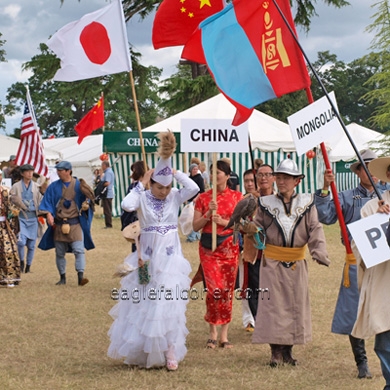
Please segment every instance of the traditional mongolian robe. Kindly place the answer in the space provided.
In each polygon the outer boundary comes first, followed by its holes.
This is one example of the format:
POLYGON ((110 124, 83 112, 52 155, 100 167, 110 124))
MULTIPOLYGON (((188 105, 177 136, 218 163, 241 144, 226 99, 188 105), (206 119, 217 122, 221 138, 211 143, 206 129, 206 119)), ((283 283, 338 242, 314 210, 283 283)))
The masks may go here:
POLYGON ((308 194, 296 194, 291 198, 290 213, 286 213, 286 206, 278 195, 272 195, 259 198, 259 206, 255 221, 256 225, 264 229, 266 236, 266 247, 263 253, 260 275, 260 288, 256 324, 252 342, 257 343, 262 343, 288 345, 303 344, 311 341, 312 334, 308 279, 308 273, 306 257, 306 243, 312 258, 325 265, 329 265, 324 233, 321 225, 318 220, 317 211, 313 203, 313 196, 308 194))
POLYGON ((11 201, 14 203, 18 201, 22 203, 22 210, 19 214, 19 229, 18 240, 19 256, 21 261, 24 262, 25 258, 24 253, 24 248, 27 244, 28 251, 26 261, 28 265, 31 265, 35 251, 35 247, 39 229, 38 214, 39 205, 42 199, 42 195, 40 192, 40 187, 32 180, 26 188, 26 186, 23 179, 13 185, 10 192, 11 196, 11 201))
MULTIPOLYGON (((390 330, 390 312, 389 308, 390 286, 390 260, 367 269, 361 266, 362 260, 360 254, 354 245, 352 247, 358 263, 360 288, 360 295, 357 318, 352 331, 352 335, 358 338, 367 339, 373 336, 390 330)), ((378 199, 370 200, 362 209, 361 214, 363 218, 375 214, 378 208, 378 199)), ((390 192, 386 191, 381 195, 386 204, 390 204, 390 192)))
MULTIPOLYGON (((357 269, 356 260, 353 255, 346 255, 342 277, 331 329, 332 333, 350 335, 356 319, 359 297, 357 281, 357 269)), ((354 222, 361 218, 360 213, 361 209, 367 202, 376 197, 375 191, 370 192, 360 184, 356 188, 344 191, 338 194, 339 201, 346 224, 354 222)), ((334 224, 337 220, 336 208, 333 200, 329 195, 324 197, 320 196, 320 191, 316 191, 315 202, 318 211, 318 215, 320 222, 327 225, 334 224)), ((351 237, 348 231, 350 243, 351 237)))
MULTIPOLYGON (((82 211, 82 203, 86 201, 86 197, 80 189, 80 181, 76 178, 72 178, 75 182, 74 187, 75 194, 74 202, 78 210, 78 218, 82 231, 82 235, 85 249, 89 250, 95 248, 90 231, 93 217, 93 212, 90 207, 87 211, 82 211)), ((53 216, 57 216, 57 208, 60 203, 64 201, 63 196, 63 192, 65 188, 61 180, 57 180, 49 185, 41 203, 39 209, 43 211, 50 212, 53 216)), ((49 225, 38 246, 41 250, 48 250, 54 248, 54 240, 58 239, 55 235, 55 229, 49 225)), ((71 225, 71 232, 77 225, 71 225)), ((66 236, 63 240, 61 236, 60 241, 66 241, 66 236)), ((60 228, 56 234, 60 234, 60 228)), ((69 236, 71 239, 71 234, 69 236)))
POLYGON ((140 241, 140 252, 131 253, 124 262, 136 270, 122 278, 119 294, 119 302, 109 311, 114 321, 109 331, 111 341, 108 351, 108 356, 115 359, 123 359, 126 364, 148 368, 165 366, 167 354, 171 352, 175 360, 179 362, 183 360, 187 351, 185 344, 187 333, 185 312, 189 297, 190 280, 188 276, 191 271, 190 265, 182 253, 178 231, 178 215, 181 204, 196 194, 199 190, 198 186, 183 173, 178 171, 174 177, 185 188, 173 188, 164 200, 156 199, 150 190, 145 190, 140 181, 122 201, 122 208, 129 212, 136 210, 141 228, 140 241), (139 256, 143 261, 148 261, 150 280, 145 284, 141 284, 137 268, 139 256))

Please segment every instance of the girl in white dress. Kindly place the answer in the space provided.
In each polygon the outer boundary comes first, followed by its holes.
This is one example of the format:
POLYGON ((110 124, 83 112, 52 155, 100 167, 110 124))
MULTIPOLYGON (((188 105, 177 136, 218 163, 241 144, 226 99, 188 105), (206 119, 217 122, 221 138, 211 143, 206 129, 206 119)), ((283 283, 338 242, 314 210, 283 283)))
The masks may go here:
POLYGON ((181 204, 196 194, 199 190, 198 186, 185 174, 179 171, 171 171, 170 160, 160 159, 155 170, 147 171, 141 182, 123 199, 122 208, 128 211, 137 211, 141 229, 139 251, 129 255, 125 261, 130 267, 135 268, 148 266, 149 280, 146 284, 141 284, 138 269, 122 278, 118 304, 113 307, 109 314, 115 319, 109 331, 111 342, 108 351, 108 356, 117 359, 123 359, 126 364, 148 368, 166 366, 168 370, 177 370, 179 362, 183 360, 187 350, 185 344, 187 333, 185 312, 189 297, 190 280, 188 276, 191 271, 190 263, 183 257, 177 226, 179 209, 181 204), (184 187, 180 189, 172 188, 172 175, 184 187), (150 180, 150 190, 144 189, 150 180))

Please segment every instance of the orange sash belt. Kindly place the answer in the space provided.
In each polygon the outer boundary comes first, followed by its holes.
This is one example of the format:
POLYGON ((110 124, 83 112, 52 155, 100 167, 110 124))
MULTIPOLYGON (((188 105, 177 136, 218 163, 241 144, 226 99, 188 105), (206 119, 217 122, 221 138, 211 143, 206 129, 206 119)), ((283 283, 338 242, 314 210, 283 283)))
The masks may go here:
POLYGON ((294 248, 278 246, 267 244, 263 252, 265 257, 279 261, 288 262, 304 260, 306 252, 307 244, 302 247, 294 247, 294 248))
POLYGON ((344 270, 343 273, 344 273, 343 282, 343 286, 347 288, 351 287, 350 286, 349 271, 349 266, 351 265, 355 265, 357 264, 356 259, 353 253, 346 253, 344 270))

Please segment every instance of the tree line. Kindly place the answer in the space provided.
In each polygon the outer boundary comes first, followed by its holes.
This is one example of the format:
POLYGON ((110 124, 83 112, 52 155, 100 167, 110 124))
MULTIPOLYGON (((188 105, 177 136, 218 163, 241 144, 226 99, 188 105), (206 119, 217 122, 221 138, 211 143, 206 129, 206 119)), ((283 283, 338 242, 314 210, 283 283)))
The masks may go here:
MULTIPOLYGON (((23 65, 23 70, 31 70, 32 76, 26 81, 29 87, 37 118, 43 137, 66 137, 75 135, 74 127, 95 103, 102 91, 105 97, 105 131, 125 131, 137 128, 134 106, 128 74, 123 73, 73 82, 53 82, 52 78, 60 65, 60 61, 48 48, 46 44, 41 43, 39 47, 40 52, 23 65)), ((354 122, 381 132, 390 130, 388 107, 390 103, 387 97, 390 92, 388 49, 390 41, 389 20, 389 4, 386 0, 376 4, 377 12, 374 16, 375 20, 368 28, 378 32, 372 46, 373 52, 361 58, 348 63, 338 60, 337 56, 327 51, 319 52, 317 60, 312 65, 328 91, 335 91, 339 111, 346 124, 354 122)), ((143 66, 141 54, 130 48, 138 105, 142 128, 149 126, 160 120, 180 112, 213 96, 219 92, 206 69, 202 67, 194 79, 191 66, 178 63, 176 72, 165 80, 161 80, 162 69, 154 66, 143 66)), ((302 90, 264 103, 256 107, 263 112, 285 122, 287 117, 307 105, 306 93, 302 90)), ((5 115, 21 114, 24 107, 26 88, 24 83, 17 82, 11 85, 7 93, 6 100, 0 111, 0 128, 5 128, 5 115)), ((137 13, 144 17, 155 9, 161 1, 145 0, 123 0, 125 16, 127 20, 137 13)), ((296 11, 295 22, 309 29, 311 19, 316 12, 311 0, 294 0, 296 11)), ((315 100, 322 97, 323 92, 312 74, 312 92, 315 100)), ((344 0, 323 0, 327 3, 339 7, 349 4, 344 0)), ((6 54, 2 47, 4 43, 0 32, 0 61, 6 61, 6 54)), ((15 128, 10 136, 19 137, 21 128, 15 128)))

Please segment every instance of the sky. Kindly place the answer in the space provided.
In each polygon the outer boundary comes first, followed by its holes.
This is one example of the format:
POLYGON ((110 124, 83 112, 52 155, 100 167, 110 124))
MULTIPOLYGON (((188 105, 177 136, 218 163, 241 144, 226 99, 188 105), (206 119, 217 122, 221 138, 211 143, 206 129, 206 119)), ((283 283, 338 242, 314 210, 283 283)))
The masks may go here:
MULTIPOLYGON (((0 31, 2 35, 1 40, 7 41, 2 48, 6 51, 7 63, 0 62, 0 102, 4 105, 7 90, 13 83, 26 81, 30 74, 21 70, 23 64, 39 53, 39 44, 48 40, 55 32, 68 23, 79 19, 87 13, 92 12, 109 4, 109 0, 65 0, 62 6, 60 0, 0 0, 0 31)), ((338 59, 347 63, 368 53, 373 36, 365 31, 366 27, 373 22, 372 16, 376 10, 370 6, 376 2, 372 0, 350 0, 351 6, 338 9, 325 5, 322 0, 317 0, 316 8, 317 16, 312 19, 310 30, 307 34, 298 28, 298 34, 301 45, 309 60, 315 62, 319 51, 328 51, 332 54, 336 54, 338 59)), ((176 66, 179 61, 182 47, 177 47, 154 50, 151 39, 153 15, 142 21, 136 14, 126 25, 129 43, 142 55, 141 62, 146 66, 153 65, 163 69, 163 79, 168 77, 176 71, 176 66)), ((12 117, 6 117, 6 130, 0 130, 1 134, 11 134, 14 128, 20 126, 22 114, 12 117)))

